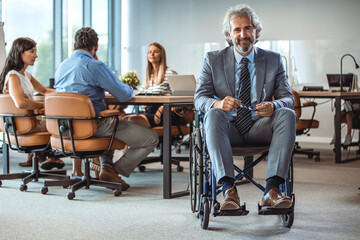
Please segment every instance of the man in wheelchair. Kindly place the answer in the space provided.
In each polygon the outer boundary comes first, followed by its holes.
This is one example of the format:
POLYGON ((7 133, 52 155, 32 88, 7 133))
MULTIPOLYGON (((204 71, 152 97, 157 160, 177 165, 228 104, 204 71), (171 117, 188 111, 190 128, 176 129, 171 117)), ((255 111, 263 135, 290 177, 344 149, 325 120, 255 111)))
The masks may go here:
POLYGON ((219 210, 236 210, 240 208, 240 200, 234 182, 234 166, 231 146, 240 146, 266 144, 270 145, 267 165, 266 186, 261 202, 261 207, 282 208, 290 208, 292 204, 292 199, 281 194, 279 187, 284 182, 287 175, 295 142, 296 116, 294 110, 294 100, 281 59, 280 54, 255 47, 254 45, 258 40, 262 27, 260 20, 252 8, 246 5, 239 5, 230 8, 226 13, 223 24, 223 33, 230 46, 222 50, 207 52, 194 99, 195 108, 204 113, 204 125, 205 139, 217 182, 221 184, 224 198, 219 210))

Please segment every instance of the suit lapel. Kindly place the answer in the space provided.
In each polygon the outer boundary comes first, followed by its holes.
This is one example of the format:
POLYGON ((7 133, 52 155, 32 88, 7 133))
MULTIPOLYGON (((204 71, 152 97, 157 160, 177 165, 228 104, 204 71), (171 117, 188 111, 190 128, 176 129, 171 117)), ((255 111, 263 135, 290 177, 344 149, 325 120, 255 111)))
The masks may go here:
POLYGON ((254 55, 255 69, 256 69, 255 73, 256 77, 256 86, 257 98, 257 102, 260 103, 263 97, 263 90, 265 79, 265 69, 266 65, 265 61, 264 52, 260 49, 255 47, 254 55))
POLYGON ((233 51, 234 51, 233 47, 230 47, 224 52, 223 57, 223 62, 225 77, 226 83, 229 90, 229 91, 234 98, 235 95, 235 88, 234 90, 235 82, 235 64, 234 55, 233 51))

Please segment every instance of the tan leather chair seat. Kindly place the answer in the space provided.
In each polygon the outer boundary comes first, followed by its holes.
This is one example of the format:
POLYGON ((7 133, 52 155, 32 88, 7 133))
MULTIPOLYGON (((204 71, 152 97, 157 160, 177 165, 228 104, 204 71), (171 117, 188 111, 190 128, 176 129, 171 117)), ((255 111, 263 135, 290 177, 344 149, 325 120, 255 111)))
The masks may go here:
MULTIPOLYGON (((171 135, 173 136, 182 135, 186 135, 190 133, 190 128, 188 126, 184 125, 180 125, 179 127, 177 126, 171 126, 171 135), (180 126, 181 132, 180 134, 179 128, 180 126)), ((158 126, 160 127, 153 127, 152 129, 157 133, 159 137, 163 136, 163 126, 158 126)))
MULTIPOLYGON (((20 135, 17 136, 19 146, 34 146, 47 145, 50 139, 50 134, 47 132, 38 132, 36 133, 20 135)), ((17 144, 16 143, 15 136, 11 134, 10 135, 10 141, 12 146, 17 144)), ((6 143, 9 144, 6 137, 5 136, 6 143)))
MULTIPOLYGON (((82 152, 89 151, 101 151, 108 148, 111 138, 91 138, 87 139, 79 140, 74 141, 75 145, 76 151, 82 152)), ((52 148, 62 150, 60 138, 51 136, 51 144, 52 148)), ((125 146, 125 144, 119 140, 115 138, 112 146, 112 150, 119 149, 123 149, 125 146)), ((64 139, 64 147, 65 151, 73 151, 72 146, 71 139, 66 138, 68 139, 64 139)))

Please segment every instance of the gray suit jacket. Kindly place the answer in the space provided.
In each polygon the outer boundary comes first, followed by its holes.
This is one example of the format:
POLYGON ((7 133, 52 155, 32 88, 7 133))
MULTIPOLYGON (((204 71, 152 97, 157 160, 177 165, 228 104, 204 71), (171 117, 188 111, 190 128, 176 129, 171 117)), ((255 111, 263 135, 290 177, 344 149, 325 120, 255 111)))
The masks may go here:
MULTIPOLYGON (((195 108, 206 114, 214 100, 222 99, 228 96, 235 97, 235 90, 233 86, 235 86, 235 59, 233 46, 229 46, 223 50, 208 52, 206 56, 195 94, 194 99, 195 108)), ((266 97, 265 101, 272 101, 277 103, 281 107, 294 108, 294 98, 287 80, 285 71, 282 63, 280 54, 255 47, 254 58, 255 66, 257 101, 259 103, 261 102, 263 95, 263 87, 266 92, 266 97)))

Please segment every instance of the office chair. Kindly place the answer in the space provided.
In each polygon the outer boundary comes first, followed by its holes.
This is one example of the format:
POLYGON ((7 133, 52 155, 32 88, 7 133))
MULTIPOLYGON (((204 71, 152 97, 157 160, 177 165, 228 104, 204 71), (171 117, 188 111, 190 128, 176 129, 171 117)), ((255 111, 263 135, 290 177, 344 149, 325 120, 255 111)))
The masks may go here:
POLYGON ((32 131, 36 128, 36 116, 40 116, 38 114, 34 114, 33 111, 17 108, 9 94, 0 94, 0 130, 5 133, 5 138, 2 140, 13 150, 23 153, 34 153, 32 161, 33 161, 31 172, 13 173, 0 174, 0 187, 2 183, 1 180, 18 179, 22 179, 23 183, 20 187, 21 191, 27 191, 27 186, 26 184, 33 180, 37 182, 39 178, 69 179, 69 176, 66 176, 66 170, 40 171, 36 152, 51 156, 50 135, 48 132, 36 132, 32 131))
MULTIPOLYGON (((294 96, 295 103, 295 107, 294 109, 296 113, 297 118, 296 131, 296 135, 298 136, 304 134, 310 135, 307 133, 313 128, 318 128, 319 126, 319 121, 314 119, 314 117, 316 110, 317 103, 313 102, 306 102, 301 105, 300 97, 299 96, 298 92, 292 89, 292 92, 294 96), (311 118, 312 119, 301 119, 302 109, 307 107, 313 107, 313 112, 311 118)), ((303 149, 300 147, 298 141, 294 144, 296 145, 293 154, 303 154, 307 155, 310 159, 314 157, 315 155, 315 161, 320 161, 320 152, 316 151, 312 149, 303 149)))
MULTIPOLYGON (((220 204, 217 200, 217 195, 222 193, 222 188, 217 186, 214 173, 212 169, 212 163, 207 148, 205 137, 205 131, 202 122, 202 112, 195 116, 194 130, 191 135, 191 145, 189 170, 190 180, 190 188, 191 210, 200 221, 200 225, 203 229, 207 229, 209 224, 210 214, 214 216, 246 216, 249 212, 244 204, 237 210, 220 210, 220 204)), ((263 192, 266 188, 252 178, 252 171, 255 166, 267 157, 269 150, 269 145, 249 145, 247 146, 238 146, 232 147, 233 156, 244 156, 244 168, 241 169, 235 165, 233 166, 236 172, 235 181, 244 178, 263 192), (259 156, 254 162, 253 159, 255 155, 259 156)), ((280 190, 284 195, 292 198, 293 205, 287 209, 277 208, 262 207, 258 204, 258 215, 279 215, 283 226, 289 228, 293 225, 294 217, 295 195, 293 192, 293 162, 291 158, 288 175, 286 178, 285 183, 281 185, 280 190)))
MULTIPOLYGON (((67 196, 70 201, 75 197, 75 192, 83 187, 88 188, 92 185, 100 186, 112 189, 115 196, 121 195, 121 183, 116 183, 103 181, 91 178, 90 173, 90 158, 99 157, 106 151, 124 148, 125 144, 114 137, 118 124, 115 126, 113 135, 110 137, 93 137, 97 130, 97 121, 102 118, 115 118, 118 122, 118 115, 120 112, 116 110, 107 110, 100 112, 100 117, 96 117, 95 111, 92 103, 89 97, 85 95, 73 93, 53 93, 45 96, 45 112, 46 126, 51 136, 51 145, 54 150, 59 151, 63 154, 72 158, 78 158, 85 159, 85 165, 84 178, 68 185, 72 185, 72 190, 67 196)), ((42 191, 44 194, 48 192, 47 186, 64 185, 68 184, 64 181, 54 182, 46 182, 42 191)))
MULTIPOLYGON (((182 112, 176 114, 180 114, 183 118, 183 122, 179 125, 175 125, 171 126, 172 145, 174 145, 174 149, 176 149, 176 152, 179 153, 181 152, 181 146, 186 144, 186 139, 184 139, 185 136, 191 134, 192 128, 192 123, 194 119, 194 114, 193 109, 184 108, 176 111, 182 112)), ((146 171, 146 167, 143 165, 150 163, 159 162, 163 163, 163 134, 164 126, 158 126, 151 128, 158 134, 159 138, 160 155, 155 157, 148 157, 142 161, 140 163, 138 167, 141 172, 146 171)), ((172 157, 171 163, 177 166, 177 171, 182 172, 184 168, 180 165, 180 161, 188 161, 189 157, 182 157, 176 156, 178 157, 172 157)))

